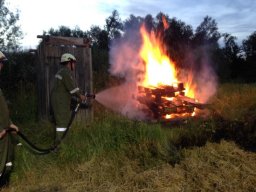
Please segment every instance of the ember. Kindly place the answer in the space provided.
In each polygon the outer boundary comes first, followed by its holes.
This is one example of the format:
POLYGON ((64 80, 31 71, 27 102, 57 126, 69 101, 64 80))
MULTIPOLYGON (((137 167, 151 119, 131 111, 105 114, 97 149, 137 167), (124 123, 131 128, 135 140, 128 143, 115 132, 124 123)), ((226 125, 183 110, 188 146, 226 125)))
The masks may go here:
POLYGON ((148 111, 151 116, 155 119, 161 120, 162 119, 170 119, 184 117, 190 117, 195 115, 195 109, 198 108, 202 108, 205 106, 204 105, 197 102, 193 99, 185 96, 185 89, 183 83, 180 83, 174 86, 164 85, 157 87, 138 87, 138 96, 137 98, 139 102, 147 106, 150 111, 148 111))

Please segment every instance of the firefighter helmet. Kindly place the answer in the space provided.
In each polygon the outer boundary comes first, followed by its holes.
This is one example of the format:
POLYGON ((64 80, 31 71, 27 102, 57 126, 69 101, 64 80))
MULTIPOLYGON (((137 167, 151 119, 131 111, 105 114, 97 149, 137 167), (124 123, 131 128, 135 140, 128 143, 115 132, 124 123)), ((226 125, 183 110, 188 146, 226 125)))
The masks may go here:
POLYGON ((7 60, 7 59, 5 55, 0 51, 0 62, 8 61, 7 60))
POLYGON ((76 61, 76 59, 72 54, 68 53, 64 53, 61 57, 61 63, 63 63, 71 61, 76 61))

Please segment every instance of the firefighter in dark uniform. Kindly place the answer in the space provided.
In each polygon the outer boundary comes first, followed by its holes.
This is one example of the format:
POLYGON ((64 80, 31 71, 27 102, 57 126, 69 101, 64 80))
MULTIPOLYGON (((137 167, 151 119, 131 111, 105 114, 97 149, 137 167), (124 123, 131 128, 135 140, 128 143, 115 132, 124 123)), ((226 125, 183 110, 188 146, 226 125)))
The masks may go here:
MULTIPOLYGON (((14 151, 15 140, 12 134, 13 133, 7 133, 6 128, 12 128, 18 131, 18 127, 11 122, 9 115, 9 110, 1 89, 0 90, 0 187, 7 185, 8 185, 9 181, 10 173, 12 169, 13 165, 14 151)), ((0 71, 1 71, 7 59, 4 54, 0 51, 0 71)))
POLYGON ((62 66, 60 70, 56 73, 52 91, 51 92, 51 104, 55 121, 56 127, 56 139, 55 144, 59 144, 61 138, 63 134, 66 130, 70 119, 71 117, 71 112, 70 108, 71 102, 71 96, 75 96, 82 101, 83 101, 87 100, 85 96, 81 94, 81 92, 76 83, 74 79, 72 71, 75 69, 76 59, 72 54, 66 53, 61 56, 61 59, 60 63, 62 66))

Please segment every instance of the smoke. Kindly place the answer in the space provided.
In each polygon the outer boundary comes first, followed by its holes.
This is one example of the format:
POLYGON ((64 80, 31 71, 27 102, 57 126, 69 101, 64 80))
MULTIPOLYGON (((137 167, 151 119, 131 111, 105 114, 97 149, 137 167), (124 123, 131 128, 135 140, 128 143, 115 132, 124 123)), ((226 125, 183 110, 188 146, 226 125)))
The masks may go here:
POLYGON ((97 94, 97 100, 102 104, 107 107, 124 115, 132 119, 145 119, 146 117, 143 111, 144 106, 139 103, 136 99, 137 95, 137 84, 140 72, 143 68, 142 63, 140 59, 139 52, 141 45, 142 40, 138 29, 136 30, 129 30, 122 39, 120 39, 112 43, 110 51, 110 60, 111 66, 109 71, 112 75, 125 78, 126 82, 122 85, 105 90, 97 94))
POLYGON ((193 89, 194 87, 195 93, 195 98, 201 103, 207 103, 211 97, 215 94, 217 89, 218 83, 216 74, 213 68, 213 64, 210 59, 207 50, 210 48, 207 46, 203 46, 193 51, 191 50, 187 52, 186 57, 185 64, 186 62, 189 67, 190 68, 185 70, 187 71, 181 70, 181 72, 180 77, 182 82, 191 82, 193 89))
POLYGON ((137 87, 132 83, 125 83, 125 84, 108 89, 105 90, 97 94, 97 98, 96 96, 97 101, 104 105, 104 106, 122 114, 126 116, 131 119, 136 119, 140 120, 142 119, 146 119, 146 115, 143 112, 144 105, 143 107, 135 98, 137 97, 133 94, 136 93, 137 87))
MULTIPOLYGON (((108 89, 97 94, 97 99, 101 104, 130 118, 135 119, 140 119, 144 120, 149 116, 145 112, 147 107, 143 105, 137 100, 138 87, 138 83, 140 80, 140 75, 144 73, 145 67, 141 60, 139 52, 142 45, 142 40, 139 29, 134 30, 130 30, 126 32, 124 37, 112 43, 110 50, 110 60, 111 66, 109 71, 112 75, 125 78, 125 83, 122 85, 108 89)), ((191 82, 193 87, 195 90, 195 97, 199 102, 204 103, 208 101, 211 96, 215 94, 217 85, 217 78, 210 64, 208 55, 203 47, 199 50, 187 52, 187 65, 191 66, 184 69, 180 69, 181 82, 191 82)))
POLYGON ((205 103, 216 93, 217 87, 217 78, 215 73, 211 66, 208 62, 205 62, 202 66, 202 67, 199 74, 197 76, 196 83, 197 81, 196 97, 200 103, 205 103))
POLYGON ((138 72, 142 69, 139 53, 138 55, 141 45, 142 41, 140 35, 139 30, 129 30, 124 37, 112 43, 110 51, 110 64, 111 62, 110 72, 112 75, 125 77, 126 80, 131 82, 136 81, 137 76, 138 72))

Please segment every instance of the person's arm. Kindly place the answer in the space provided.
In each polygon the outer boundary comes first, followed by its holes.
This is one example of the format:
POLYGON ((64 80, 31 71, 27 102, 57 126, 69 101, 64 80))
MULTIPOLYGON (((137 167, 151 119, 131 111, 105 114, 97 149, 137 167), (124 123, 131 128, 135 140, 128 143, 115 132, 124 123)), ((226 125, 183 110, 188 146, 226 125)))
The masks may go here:
POLYGON ((19 129, 15 124, 11 123, 9 127, 15 129, 17 133, 19 130, 19 129))
POLYGON ((64 73, 63 76, 63 82, 66 88, 69 92, 70 94, 75 96, 79 98, 80 100, 84 101, 86 100, 86 96, 82 94, 81 93, 81 92, 74 79, 73 78, 72 74, 70 73, 64 73))
POLYGON ((87 99, 85 95, 80 94, 79 97, 82 101, 86 101, 86 99, 87 99))
POLYGON ((6 134, 6 130, 4 128, 0 133, 0 139, 2 139, 6 134))
MULTIPOLYGON (((7 131, 8 130, 4 129, 0 131, 0 139, 4 138, 4 137, 7 133, 7 131)), ((19 128, 14 124, 12 123, 8 126, 11 128, 15 129, 17 131, 15 132, 14 130, 14 134, 15 133, 19 131, 19 128)), ((12 131, 12 133, 13 133, 13 132, 12 131)))
POLYGON ((12 121, 10 120, 8 107, 6 101, 4 97, 1 88, 0 91, 0 137, 3 138, 5 136, 7 132, 6 128, 10 127, 13 128, 18 131, 18 127, 12 123, 12 121))

